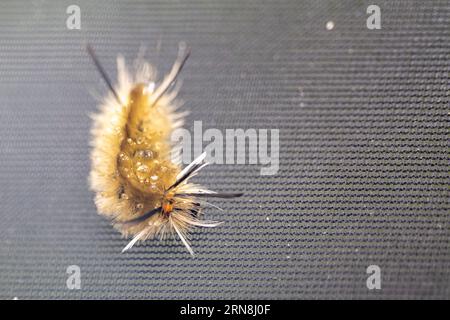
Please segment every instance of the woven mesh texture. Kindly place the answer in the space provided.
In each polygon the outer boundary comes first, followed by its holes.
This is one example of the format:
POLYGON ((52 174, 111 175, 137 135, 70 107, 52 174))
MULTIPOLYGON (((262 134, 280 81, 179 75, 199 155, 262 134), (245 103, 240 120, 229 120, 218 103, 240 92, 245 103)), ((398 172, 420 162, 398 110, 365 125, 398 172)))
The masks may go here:
POLYGON ((375 1, 381 7, 381 31, 366 28, 367 1, 240 1, 77 1, 81 9, 81 30, 66 29, 66 9, 73 1, 1 1, 0 9, 0 298, 96 299, 100 298, 197 299, 217 298, 308 299, 450 298, 449 134, 450 11, 448 1, 375 1), (192 237, 197 256, 193 260, 178 241, 163 243, 148 241, 125 254, 119 253, 127 242, 97 212, 88 186, 91 114, 96 110, 96 95, 103 96, 108 90, 83 49, 87 40, 93 44, 111 78, 116 78, 115 58, 122 53, 130 63, 142 44, 147 45, 147 58, 163 73, 168 71, 177 53, 179 41, 186 41, 192 49, 192 55, 182 74, 183 86, 180 95, 190 113, 185 126, 192 130, 194 121, 203 120, 203 128, 279 129, 280 165, 277 175, 260 176, 260 165, 211 165, 194 180, 219 191, 245 191, 244 198, 213 201, 225 210, 207 209, 206 217, 227 222, 219 228, 197 230, 192 237), (366 267, 378 264, 382 273, 382 290, 366 289, 366 267), (67 266, 78 265, 81 269, 81 290, 67 290, 67 266), (327 21, 335 22, 331 31, 326 28, 327 21))

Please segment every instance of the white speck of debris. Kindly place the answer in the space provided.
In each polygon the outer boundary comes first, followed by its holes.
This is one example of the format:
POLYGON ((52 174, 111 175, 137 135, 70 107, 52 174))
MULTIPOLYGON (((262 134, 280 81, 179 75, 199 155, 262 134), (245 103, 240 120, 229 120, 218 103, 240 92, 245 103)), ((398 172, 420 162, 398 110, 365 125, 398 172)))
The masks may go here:
POLYGON ((333 21, 328 21, 326 24, 326 28, 327 30, 331 30, 335 28, 334 27, 335 25, 333 21))
POLYGON ((266 217, 266 220, 269 221, 270 221, 270 217, 266 217))
POLYGON ((290 259, 291 257, 292 256, 288 255, 287 254, 286 259, 290 259))
POLYGON ((14 297, 13 300, 19 300, 19 298, 18 297, 14 297))

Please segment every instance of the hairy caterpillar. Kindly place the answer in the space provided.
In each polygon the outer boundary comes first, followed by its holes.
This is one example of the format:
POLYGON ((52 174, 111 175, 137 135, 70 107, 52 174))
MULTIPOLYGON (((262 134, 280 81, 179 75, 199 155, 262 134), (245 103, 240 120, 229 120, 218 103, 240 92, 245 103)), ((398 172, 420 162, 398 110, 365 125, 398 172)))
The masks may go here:
POLYGON ((208 197, 229 198, 241 196, 241 193, 219 193, 211 191, 188 181, 207 165, 204 153, 182 170, 180 161, 172 162, 170 136, 173 130, 182 125, 184 114, 175 112, 177 105, 175 100, 177 92, 172 86, 190 54, 190 50, 180 51, 178 56, 170 71, 158 86, 154 81, 155 76, 151 65, 141 59, 137 60, 137 72, 133 77, 127 69, 123 57, 117 58, 118 74, 118 86, 114 87, 92 49, 88 44, 87 50, 97 68, 110 90, 100 107, 100 112, 93 117, 90 185, 95 194, 95 203, 99 213, 111 219, 113 226, 125 237, 134 236, 122 252, 131 248, 136 242, 155 237, 162 239, 177 234, 189 252, 194 255, 189 240, 189 232, 195 227, 216 227, 223 222, 200 220, 202 204, 210 204, 200 198, 208 197))

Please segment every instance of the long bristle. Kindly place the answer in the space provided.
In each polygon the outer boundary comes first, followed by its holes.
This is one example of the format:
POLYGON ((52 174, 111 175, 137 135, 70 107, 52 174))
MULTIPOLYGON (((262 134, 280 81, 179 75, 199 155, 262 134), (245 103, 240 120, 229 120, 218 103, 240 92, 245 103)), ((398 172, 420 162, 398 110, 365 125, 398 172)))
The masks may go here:
POLYGON ((184 245, 191 255, 193 257, 195 256, 194 252, 184 234, 181 232, 177 226, 177 223, 171 221, 171 223, 174 229, 178 235, 184 245))
POLYGON ((153 96, 153 100, 151 105, 156 105, 161 98, 167 91, 174 82, 185 64, 191 53, 190 48, 187 48, 183 55, 179 54, 178 58, 175 62, 169 74, 165 77, 163 81, 155 91, 153 96))
POLYGON ((97 69, 104 80, 108 87, 115 97, 119 104, 122 104, 121 100, 119 96, 114 88, 112 84, 112 82, 100 62, 96 55, 94 50, 90 44, 87 44, 86 47, 87 51, 92 59, 97 69))
POLYGON ((161 211, 161 207, 158 207, 148 212, 141 216, 134 219, 129 220, 122 222, 118 222, 116 223, 120 224, 127 226, 130 226, 138 224, 148 219, 161 211))
POLYGON ((219 198, 228 199, 240 197, 244 195, 244 193, 219 193, 215 192, 207 193, 200 193, 196 192, 198 193, 177 193, 176 196, 181 197, 192 197, 219 198))

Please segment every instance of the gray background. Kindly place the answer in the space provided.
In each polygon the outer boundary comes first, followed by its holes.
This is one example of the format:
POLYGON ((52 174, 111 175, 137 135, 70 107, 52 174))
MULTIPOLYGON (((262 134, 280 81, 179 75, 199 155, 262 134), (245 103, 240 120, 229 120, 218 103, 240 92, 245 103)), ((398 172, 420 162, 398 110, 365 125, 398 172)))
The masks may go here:
POLYGON ((449 130, 450 12, 448 1, 376 1, 382 9, 382 30, 366 29, 366 7, 375 1, 123 1, 3 1, 0 5, 0 298, 175 298, 194 299, 217 298, 313 298, 449 298, 450 233, 448 155, 449 130), (226 210, 207 210, 207 217, 227 221, 221 228, 195 231, 192 241, 198 256, 192 260, 179 242, 160 243, 151 240, 125 254, 119 254, 126 243, 96 211, 87 182, 89 170, 89 114, 97 109, 92 90, 103 95, 108 91, 83 49, 86 40, 92 43, 111 77, 116 77, 115 58, 120 53, 132 61, 142 43, 148 47, 148 58, 163 73, 168 71, 177 51, 177 43, 184 40, 192 47, 192 56, 182 74, 184 84, 180 96, 191 113, 186 126, 192 129, 193 120, 202 120, 204 128, 278 128, 280 132, 280 170, 276 176, 259 176, 260 165, 212 165, 195 179, 215 190, 245 191, 245 197, 229 201, 214 201, 226 210), (382 269, 382 291, 369 291, 366 287, 366 267, 375 263, 382 269), (83 289, 71 291, 66 288, 66 268, 70 265, 80 265, 83 289), (81 30, 67 30, 65 9, 72 3, 81 6, 81 30), (331 32, 324 27, 330 19, 336 26, 331 32), (162 41, 159 54, 155 51, 158 41, 162 41))

